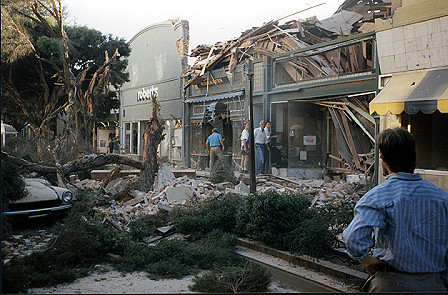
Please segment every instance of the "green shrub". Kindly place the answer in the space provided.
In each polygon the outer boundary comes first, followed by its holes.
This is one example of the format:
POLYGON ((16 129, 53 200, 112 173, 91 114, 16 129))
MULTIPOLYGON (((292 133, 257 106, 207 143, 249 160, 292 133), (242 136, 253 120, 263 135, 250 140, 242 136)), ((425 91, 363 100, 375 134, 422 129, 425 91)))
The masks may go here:
POLYGON ((193 239, 200 238, 206 234, 215 230, 219 230, 223 232, 231 233, 235 233, 237 212, 243 203, 241 196, 229 194, 220 199, 212 200, 198 208, 182 209, 177 209, 173 210, 170 217, 178 230, 183 233, 191 235, 193 239))
POLYGON ((219 183, 223 182, 228 181, 232 183, 237 184, 238 182, 234 174, 234 171, 231 166, 228 159, 223 156, 218 156, 218 158, 215 162, 212 169, 211 168, 210 180, 214 183, 219 183))
POLYGON ((298 227, 286 235, 285 242, 289 251, 295 254, 305 254, 316 258, 320 258, 326 256, 334 243, 334 235, 330 232, 327 220, 315 212, 313 217, 303 220, 298 227))
POLYGON ((259 241, 264 242, 274 247, 281 249, 286 250, 286 246, 284 241, 284 237, 299 226, 303 220, 310 218, 311 212, 307 209, 310 205, 310 201, 306 198, 300 195, 288 194, 279 194, 278 192, 270 191, 265 193, 257 195, 252 195, 247 198, 245 203, 239 211, 237 217, 237 224, 238 232, 241 236, 250 238, 259 241))
POLYGON ((14 259, 2 268, 2 292, 7 294, 16 293, 26 293, 26 290, 31 287, 42 287, 54 285, 61 283, 69 283, 74 281, 77 277, 76 272, 72 268, 64 266, 64 261, 55 261, 55 257, 47 252, 36 252, 21 259, 14 259))
POLYGON ((177 239, 167 240, 162 240, 153 247, 141 242, 129 241, 125 246, 122 259, 116 265, 119 270, 126 271, 147 271, 154 278, 178 278, 191 273, 195 273, 199 269, 210 269, 218 265, 227 265, 237 261, 232 251, 236 245, 236 238, 228 234, 223 234, 218 232, 214 232, 209 235, 205 236, 203 240, 197 241, 193 243, 186 241, 177 239))
POLYGON ((193 280, 194 284, 189 288, 194 291, 209 293, 226 293, 249 292, 266 292, 270 283, 270 272, 255 263, 248 262, 242 266, 233 266, 223 267, 214 270, 199 277, 195 277, 193 280))
POLYGON ((317 209, 319 211, 319 215, 327 219, 334 235, 340 234, 348 225, 352 220, 354 216, 354 208, 357 202, 353 201, 343 201, 336 204, 328 204, 324 206, 317 209))
POLYGON ((25 188, 25 183, 22 178, 18 172, 18 166, 9 161, 2 161, 1 166, 1 187, 0 189, 2 197, 2 205, 6 204, 10 201, 18 200, 26 196, 27 192, 25 188))
POLYGON ((130 234, 131 238, 136 240, 140 240, 151 235, 155 234, 157 228, 165 225, 168 223, 169 219, 168 213, 164 211, 160 211, 156 214, 152 215, 146 215, 136 220, 131 221, 129 224, 130 234))

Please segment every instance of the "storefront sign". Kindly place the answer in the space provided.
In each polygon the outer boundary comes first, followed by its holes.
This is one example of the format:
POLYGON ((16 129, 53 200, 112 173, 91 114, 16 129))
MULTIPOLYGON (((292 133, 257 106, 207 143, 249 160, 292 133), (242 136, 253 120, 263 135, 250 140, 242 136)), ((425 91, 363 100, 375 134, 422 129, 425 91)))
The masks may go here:
POLYGON ((303 139, 303 145, 316 145, 316 136, 304 136, 303 139))
POLYGON ((209 78, 208 80, 206 79, 198 84, 197 86, 199 87, 203 87, 217 85, 229 82, 227 78, 228 77, 223 77, 219 78, 213 78, 215 79, 209 78))
POLYGON ((150 89, 141 88, 143 89, 141 91, 140 89, 137 93, 137 102, 148 100, 159 97, 158 96, 158 87, 154 87, 152 85, 150 89))

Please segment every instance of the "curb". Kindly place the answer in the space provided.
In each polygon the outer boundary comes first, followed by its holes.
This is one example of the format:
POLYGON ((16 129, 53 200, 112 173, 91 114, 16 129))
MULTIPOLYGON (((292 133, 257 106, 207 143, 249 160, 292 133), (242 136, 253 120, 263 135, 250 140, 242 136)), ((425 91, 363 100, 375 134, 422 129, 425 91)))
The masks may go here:
POLYGON ((311 269, 334 277, 346 280, 364 281, 368 279, 368 274, 351 269, 345 266, 336 264, 331 262, 304 255, 292 255, 290 252, 278 250, 264 245, 258 242, 238 238, 238 245, 256 251, 275 257, 279 258, 293 264, 311 269))

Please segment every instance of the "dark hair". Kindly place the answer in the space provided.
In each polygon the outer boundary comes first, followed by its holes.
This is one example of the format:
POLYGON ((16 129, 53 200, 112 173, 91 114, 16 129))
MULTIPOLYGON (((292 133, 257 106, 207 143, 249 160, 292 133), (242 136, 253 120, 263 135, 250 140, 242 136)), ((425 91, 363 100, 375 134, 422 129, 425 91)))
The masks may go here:
POLYGON ((271 121, 267 120, 266 123, 267 125, 267 123, 271 123, 271 121))
POLYGON ((378 134, 376 140, 384 161, 392 172, 402 172, 413 173, 416 165, 416 146, 414 136, 406 130, 402 128, 395 128, 393 129, 387 129, 378 134))
POLYGON ((212 132, 218 132, 218 128, 214 128, 213 127, 212 132))

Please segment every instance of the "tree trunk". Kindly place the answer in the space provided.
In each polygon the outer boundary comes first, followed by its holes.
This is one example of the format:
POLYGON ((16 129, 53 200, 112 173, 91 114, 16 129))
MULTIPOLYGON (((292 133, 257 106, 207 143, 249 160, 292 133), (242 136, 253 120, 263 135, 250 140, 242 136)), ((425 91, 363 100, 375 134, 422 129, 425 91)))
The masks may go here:
POLYGON ((160 143, 164 137, 163 131, 164 129, 163 122, 159 116, 160 110, 160 106, 157 101, 157 96, 154 94, 152 98, 153 116, 147 124, 143 138, 143 153, 142 160, 143 168, 141 172, 140 186, 140 190, 147 192, 152 190, 155 180, 155 176, 159 169, 158 155, 157 152, 160 143))
MULTIPOLYGON (((69 176, 70 174, 81 170, 90 169, 109 164, 121 164, 130 166, 139 169, 143 169, 142 163, 117 154, 89 154, 91 155, 86 155, 71 162, 61 165, 61 174, 65 177, 69 176)), ((1 153, 2 161, 11 161, 21 167, 21 169, 31 172, 36 172, 44 176, 48 176, 53 179, 56 179, 57 171, 57 167, 47 166, 27 161, 23 159, 17 158, 3 151, 1 153)))

